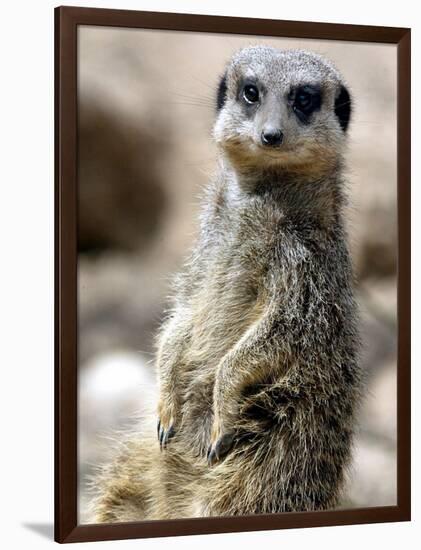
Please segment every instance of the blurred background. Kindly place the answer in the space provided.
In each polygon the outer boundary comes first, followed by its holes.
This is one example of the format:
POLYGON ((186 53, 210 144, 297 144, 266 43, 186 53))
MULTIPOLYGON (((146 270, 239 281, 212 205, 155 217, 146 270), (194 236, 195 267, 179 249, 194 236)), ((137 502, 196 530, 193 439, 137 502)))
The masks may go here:
POLYGON ((153 357, 154 335, 162 320, 171 276, 178 270, 195 236, 200 192, 215 167, 215 148, 211 139, 217 81, 232 53, 244 45, 265 43, 281 48, 307 48, 328 56, 342 72, 352 93, 354 110, 349 135, 348 174, 350 203, 347 213, 352 254, 357 278, 357 294, 360 303, 363 341, 363 364, 369 380, 369 391, 362 408, 352 464, 342 508, 396 504, 396 310, 397 208, 396 191, 396 47, 391 45, 288 39, 262 39, 255 37, 79 26, 78 47, 79 164, 79 228, 79 523, 89 523, 87 482, 94 466, 108 460, 113 445, 109 435, 132 424, 137 416, 154 406, 156 391, 153 357))

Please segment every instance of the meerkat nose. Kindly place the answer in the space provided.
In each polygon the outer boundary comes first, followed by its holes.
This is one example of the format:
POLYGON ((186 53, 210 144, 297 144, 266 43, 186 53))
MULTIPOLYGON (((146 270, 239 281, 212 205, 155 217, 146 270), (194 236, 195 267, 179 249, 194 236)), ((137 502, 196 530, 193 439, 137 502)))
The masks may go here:
POLYGON ((269 129, 267 130, 263 130, 261 134, 261 141, 263 145, 271 147, 279 147, 283 140, 283 132, 279 129, 269 129))

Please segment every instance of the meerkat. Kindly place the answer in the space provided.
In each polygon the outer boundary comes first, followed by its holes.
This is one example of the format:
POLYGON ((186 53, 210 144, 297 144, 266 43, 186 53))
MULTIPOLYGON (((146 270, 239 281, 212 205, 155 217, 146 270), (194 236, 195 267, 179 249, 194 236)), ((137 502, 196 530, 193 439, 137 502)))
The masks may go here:
POLYGON ((229 61, 217 91, 217 114, 213 134, 219 152, 218 169, 207 190, 201 214, 200 235, 182 273, 176 278, 173 305, 158 337, 157 367, 159 379, 158 430, 155 425, 123 442, 116 460, 104 468, 96 481, 98 494, 94 502, 96 522, 105 522, 318 510, 333 508, 339 501, 350 456, 363 379, 359 363, 358 311, 353 291, 353 273, 344 225, 344 155, 351 112, 351 97, 338 70, 327 60, 313 52, 298 50, 278 50, 264 45, 244 48, 229 61))

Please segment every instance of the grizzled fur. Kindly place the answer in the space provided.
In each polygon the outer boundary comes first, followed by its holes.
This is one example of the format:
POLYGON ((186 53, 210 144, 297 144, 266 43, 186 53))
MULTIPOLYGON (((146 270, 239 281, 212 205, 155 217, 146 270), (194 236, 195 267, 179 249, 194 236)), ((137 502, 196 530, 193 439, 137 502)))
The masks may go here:
POLYGON ((241 50, 229 63, 219 89, 214 137, 220 152, 219 168, 205 195, 199 240, 176 284, 173 306, 159 336, 157 360, 160 388, 158 439, 153 427, 123 443, 119 457, 97 477, 96 521, 103 522, 331 509, 337 503, 349 460, 361 383, 357 310, 353 294, 352 272, 343 221, 343 155, 350 112, 350 96, 337 70, 323 58, 307 51, 281 51, 266 47, 252 47, 241 50), (296 98, 302 88, 318 96, 309 112, 299 112, 296 98), (261 134, 269 128, 282 130, 282 143, 275 148, 262 145, 261 134), (243 94, 248 82, 258 89, 258 101, 246 101, 243 94))

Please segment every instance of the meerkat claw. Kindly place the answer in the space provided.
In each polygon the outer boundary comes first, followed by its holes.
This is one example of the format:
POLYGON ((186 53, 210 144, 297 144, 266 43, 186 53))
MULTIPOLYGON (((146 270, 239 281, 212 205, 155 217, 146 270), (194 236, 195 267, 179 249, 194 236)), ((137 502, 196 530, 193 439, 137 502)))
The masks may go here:
POLYGON ((158 431, 158 438, 161 450, 165 448, 168 442, 173 436, 175 434, 175 430, 173 425, 172 425, 167 429, 163 428, 160 421, 159 420, 157 429, 158 431))
POLYGON ((234 443, 234 433, 228 433, 221 436, 214 444, 209 446, 207 454, 207 461, 209 466, 212 466, 224 458, 228 454, 232 447, 234 443))
POLYGON ((168 442, 173 436, 175 432, 175 430, 173 426, 171 425, 165 432, 165 436, 164 434, 162 445, 164 449, 165 447, 168 442))

